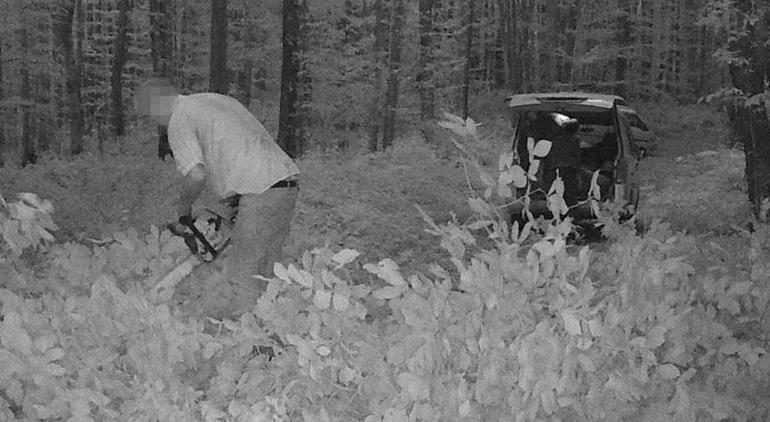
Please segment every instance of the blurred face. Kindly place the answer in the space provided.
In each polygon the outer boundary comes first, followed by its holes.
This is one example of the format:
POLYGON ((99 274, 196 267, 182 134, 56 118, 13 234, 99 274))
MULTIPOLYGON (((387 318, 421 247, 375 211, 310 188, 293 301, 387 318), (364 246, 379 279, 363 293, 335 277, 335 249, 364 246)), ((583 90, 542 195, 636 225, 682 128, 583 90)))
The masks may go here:
POLYGON ((164 126, 167 126, 171 115, 173 103, 177 96, 162 87, 150 86, 146 86, 139 89, 135 95, 134 101, 137 114, 148 117, 153 123, 164 126))

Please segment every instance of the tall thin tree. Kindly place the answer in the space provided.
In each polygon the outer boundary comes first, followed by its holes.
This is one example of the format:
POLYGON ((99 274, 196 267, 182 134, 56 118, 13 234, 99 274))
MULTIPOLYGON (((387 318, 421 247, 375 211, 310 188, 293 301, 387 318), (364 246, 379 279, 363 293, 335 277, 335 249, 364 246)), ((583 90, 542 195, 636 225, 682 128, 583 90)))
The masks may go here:
POLYGON ((118 0, 118 15, 116 25, 116 31, 113 49, 113 57, 111 73, 111 125, 113 134, 120 136, 125 133, 125 120, 123 90, 123 74, 124 68, 127 62, 128 48, 128 38, 129 16, 132 0, 118 0))
MULTIPOLYGON (((4 166, 5 146, 5 112, 4 108, 0 105, 0 167, 4 166)), ((2 37, 0 37, 0 104, 4 103, 5 97, 4 68, 3 41, 4 41, 2 37)))
POLYGON ((304 145, 301 128, 302 124, 298 106, 300 78, 300 64, 299 47, 301 34, 300 15, 302 7, 299 0, 283 0, 282 7, 282 55, 279 121, 277 140, 279 145, 292 157, 298 157, 302 152, 304 145))
POLYGON ((470 113, 469 109, 470 105, 470 90, 473 52, 473 41, 474 37, 473 28, 475 20, 474 5, 476 0, 467 0, 468 7, 466 29, 465 60, 465 66, 463 74, 462 99, 462 111, 464 118, 468 118, 470 113))
POLYGON ((389 148, 393 143, 395 136, 395 125, 397 114, 399 95, 399 87, 401 79, 401 56, 403 33, 403 25, 405 17, 405 0, 392 0, 391 11, 389 38, 388 76, 385 103, 385 112, 383 120, 383 132, 382 145, 383 149, 389 148))
MULTIPOLYGON (((150 40, 150 55, 152 66, 152 73, 156 76, 167 78, 181 87, 185 80, 176 80, 176 72, 174 58, 173 35, 173 18, 175 11, 175 2, 166 0, 149 0, 150 40)), ((167 128, 158 124, 156 128, 158 137, 158 156, 163 160, 167 156, 172 154, 168 141, 167 128)))
POLYGON ((420 95, 420 116, 423 121, 431 120, 434 116, 435 112, 435 91, 433 78, 434 54, 434 14, 435 0, 419 0, 420 48, 420 69, 417 79, 419 85, 420 95))
POLYGON ((19 97, 23 101, 20 108, 21 112, 22 133, 21 131, 22 149, 22 154, 21 165, 24 166, 37 162, 37 154, 32 133, 32 108, 30 67, 28 54, 30 46, 29 37, 29 28, 25 25, 19 25, 19 35, 21 51, 21 58, 20 69, 21 83, 19 89, 19 97))
POLYGON ((69 155, 75 155, 83 151, 83 116, 81 100, 83 19, 82 0, 58 0, 55 6, 54 28, 56 33, 55 42, 65 69, 65 88, 67 99, 65 107, 67 111, 69 123, 69 148, 64 152, 69 155))
POLYGON ((230 77, 227 62, 227 39, 228 29, 227 0, 211 0, 211 7, 210 55, 209 78, 209 90, 216 93, 227 94, 229 90, 230 77))
POLYGON ((150 38, 150 53, 153 73, 157 76, 173 78, 173 30, 172 17, 174 13, 174 2, 166 0, 149 0, 150 38))
POLYGON ((373 66, 372 78, 373 94, 369 104, 369 120, 368 147, 369 151, 374 152, 378 150, 381 131, 383 102, 381 98, 381 93, 383 85, 382 76, 387 37, 386 6, 385 7, 386 0, 375 0, 372 9, 374 17, 374 23, 372 29, 374 39, 374 43, 372 49, 372 68, 373 66))

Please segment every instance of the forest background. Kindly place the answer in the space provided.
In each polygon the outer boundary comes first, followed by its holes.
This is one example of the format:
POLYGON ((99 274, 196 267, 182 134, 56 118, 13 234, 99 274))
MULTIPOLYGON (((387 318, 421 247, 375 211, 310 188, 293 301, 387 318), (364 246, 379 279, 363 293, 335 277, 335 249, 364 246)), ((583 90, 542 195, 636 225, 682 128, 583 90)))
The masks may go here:
MULTIPOLYGON (((0 120, 3 164, 0 181, 0 420, 339 421, 542 421, 754 421, 770 419, 767 392, 770 388, 770 227, 753 217, 747 199, 768 198, 770 185, 744 169, 770 155, 760 124, 730 131, 727 116, 695 100, 731 83, 748 96, 767 91, 770 6, 766 1, 695 0, 303 1, 170 1, 0 0, 0 120), (167 76, 185 92, 228 92, 246 104, 299 162, 302 184, 284 261, 260 298, 230 288, 215 264, 202 266, 176 287, 158 291, 158 281, 191 257, 182 241, 159 227, 176 218, 172 204, 179 181, 172 160, 159 161, 157 129, 135 119, 129 106, 136 82, 150 75, 167 76), (570 223, 559 219, 512 228, 481 193, 498 185, 507 165, 498 153, 510 150, 511 131, 502 98, 511 93, 565 88, 611 91, 627 96, 659 135, 659 150, 639 163, 641 233, 601 212, 607 241, 585 245, 569 243, 570 223), (434 131, 443 111, 474 118, 454 131, 434 131), (220 320, 244 308, 237 321, 220 320), (735 138, 752 137, 737 150, 735 138)), ((728 105, 734 89, 708 99, 728 105)), ((749 100, 765 117, 770 106, 749 100)))
MULTIPOLYGON (((468 116, 470 107, 498 111, 506 93, 579 88, 613 92, 636 99, 691 102, 730 83, 729 66, 740 66, 746 61, 729 48, 758 14, 748 2, 704 0, 498 0, 476 1, 430 0, 266 0, 262 1, 226 0, 2 0, 3 16, 0 25, 0 164, 29 164, 42 155, 67 156, 113 149, 136 119, 131 115, 130 98, 137 81, 152 74, 168 77, 186 93, 210 90, 230 94, 241 100, 276 134, 278 125, 283 45, 291 44, 297 49, 282 68, 293 76, 297 103, 296 120, 291 124, 292 156, 310 148, 347 147, 352 139, 373 151, 391 145, 396 134, 419 128, 430 141, 434 119, 442 110, 468 116)), ((277 134, 286 148, 285 134, 277 134)))

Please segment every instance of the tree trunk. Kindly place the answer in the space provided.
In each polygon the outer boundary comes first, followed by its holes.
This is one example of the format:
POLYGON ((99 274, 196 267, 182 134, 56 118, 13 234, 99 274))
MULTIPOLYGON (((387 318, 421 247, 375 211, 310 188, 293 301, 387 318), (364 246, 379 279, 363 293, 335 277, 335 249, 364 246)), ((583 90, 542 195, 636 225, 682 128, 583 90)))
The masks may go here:
POLYGON ((127 61, 128 47, 128 37, 129 15, 131 7, 130 0, 118 0, 118 15, 117 19, 115 40, 113 46, 113 60, 111 72, 111 96, 112 108, 111 106, 112 133, 117 136, 121 136, 125 134, 125 121, 123 91, 123 71, 127 61))
MULTIPOLYGON (((150 52, 153 74, 163 78, 167 78, 181 86, 184 81, 176 81, 176 66, 174 62, 173 21, 174 2, 167 0, 149 0, 150 18, 150 52)), ((158 136, 158 157, 164 161, 166 156, 172 154, 168 140, 166 128, 159 125, 155 128, 158 136)))
MULTIPOLYGON (((0 106, 0 167, 4 167, 5 147, 5 109, 1 104, 0 106)), ((3 44, 3 40, 4 39, 0 38, 0 104, 4 102, 5 98, 4 81, 4 69, 3 44)))
POLYGON ((253 73, 253 61, 249 58, 247 58, 238 72, 237 85, 238 99, 245 107, 249 108, 251 103, 252 98, 251 94, 253 73))
POLYGON ((372 55, 373 73, 373 94, 369 107, 369 131, 368 150, 375 153, 379 148, 379 140, 381 129, 382 104, 381 95, 382 87, 383 83, 382 78, 382 69, 386 38, 385 7, 384 0, 375 0, 373 7, 375 18, 373 29, 374 42, 372 55))
POLYGON ((301 154, 303 145, 301 137, 301 123, 298 111, 298 98, 300 59, 298 52, 300 36, 300 0, 283 0, 282 19, 282 53, 281 86, 278 138, 278 143, 287 153, 290 157, 295 158, 301 154))
POLYGON ((74 126, 78 126, 76 131, 77 136, 71 136, 70 154, 74 156, 83 152, 84 148, 84 142, 83 137, 84 127, 82 101, 83 48, 83 44, 85 35, 85 17, 83 0, 74 0, 74 25, 75 29, 74 42, 74 52, 71 71, 69 72, 71 78, 68 82, 69 87, 71 120, 74 126))
POLYGON ((463 85, 462 102, 463 115, 466 120, 469 116, 470 87, 471 79, 471 72, 473 39, 474 11, 475 0, 468 0, 468 13, 466 31, 466 43, 464 77, 463 85))
POLYGON ((34 79, 35 102, 38 104, 38 108, 33 119, 33 124, 36 129, 36 143, 37 151, 44 152, 50 150, 52 141, 55 137, 54 130, 56 123, 54 108, 51 92, 52 79, 51 72, 43 69, 36 73, 34 79))
POLYGON ((69 124, 69 136, 70 142, 69 147, 64 153, 70 155, 79 154, 83 149, 83 116, 81 102, 82 51, 83 25, 82 0, 58 0, 54 26, 56 35, 55 39, 65 70, 65 91, 67 100, 65 106, 69 124))
POLYGON ((503 78, 502 88, 509 90, 512 88, 512 82, 511 63, 513 59, 510 47, 513 41, 511 30, 511 3, 507 0, 498 0, 499 18, 498 38, 502 56, 502 80, 503 78))
POLYGON ((505 0, 509 5, 509 12, 507 16, 509 21, 510 43, 507 47, 509 61, 509 65, 511 77, 511 88, 515 91, 521 91, 524 87, 523 61, 522 52, 526 50, 523 45, 526 38, 520 35, 521 27, 523 26, 520 22, 521 11, 518 2, 505 0))
POLYGON ((22 128, 21 136, 22 144, 22 152, 21 163, 22 167, 36 163, 37 159, 37 155, 32 134, 32 106, 31 85, 29 65, 27 55, 30 47, 28 29, 25 25, 21 25, 19 31, 21 54, 20 73, 21 81, 19 93, 19 97, 22 102, 20 107, 22 128))
POLYGON ((417 77, 420 93, 420 113, 421 119, 425 122, 432 120, 435 114, 435 90, 432 72, 434 43, 433 39, 434 25, 433 21, 434 17, 434 7, 435 0, 419 0, 420 43, 420 70, 417 77))
POLYGON ((223 94, 227 94, 229 90, 229 85, 230 79, 227 64, 227 37, 228 31, 227 0, 211 0, 210 58, 209 91, 223 94))
POLYGON ((401 45, 404 14, 404 0, 393 0, 391 11, 389 43, 388 78, 385 102, 385 114, 383 120, 383 136, 382 143, 383 149, 389 148, 392 144, 395 137, 395 125, 398 103, 401 66, 401 45))
POLYGON ((770 92, 766 86, 766 82, 770 77, 770 47, 766 41, 770 36, 770 7, 765 5, 760 9, 741 11, 746 13, 744 24, 739 28, 741 35, 734 38, 729 46, 741 58, 747 60, 744 66, 730 66, 730 73, 733 85, 750 97, 756 95, 750 102, 739 107, 736 118, 732 121, 733 128, 742 142, 746 158, 746 175, 749 199, 752 204, 755 216, 761 219, 766 219, 770 216, 762 215, 763 202, 770 199, 770 115, 770 92))
POLYGON ((150 16, 150 53, 152 64, 153 73, 158 76, 171 78, 174 73, 173 68, 173 31, 172 18, 174 6, 173 1, 165 0, 149 0, 150 16))

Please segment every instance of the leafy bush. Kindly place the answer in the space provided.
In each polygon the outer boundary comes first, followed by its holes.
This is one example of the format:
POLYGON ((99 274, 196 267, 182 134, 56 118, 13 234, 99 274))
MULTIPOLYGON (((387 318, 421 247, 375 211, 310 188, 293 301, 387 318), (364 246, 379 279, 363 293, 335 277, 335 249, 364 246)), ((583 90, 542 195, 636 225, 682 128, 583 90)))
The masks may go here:
MULTIPOLYGON (((621 224, 605 209, 601 220, 608 243, 602 248, 571 245, 567 240, 573 228, 568 220, 530 221, 525 227, 509 226, 506 216, 494 212, 496 205, 478 196, 471 207, 480 212, 467 221, 436 222, 424 212, 420 213, 430 234, 436 237, 447 258, 408 275, 389 257, 365 264, 355 249, 322 247, 301 254, 296 263, 278 264, 264 294, 237 321, 191 320, 167 299, 150 294, 157 279, 185 257, 182 244, 164 232, 119 232, 104 246, 88 248, 76 243, 54 245, 37 274, 17 273, 17 282, 0 292, 0 418, 21 420, 318 421, 458 421, 517 420, 659 421, 766 420, 770 413, 764 394, 770 386, 770 358, 766 352, 768 333, 770 230, 766 225, 731 239, 731 250, 726 255, 719 243, 672 231, 668 225, 654 220, 643 237, 637 236, 630 223, 621 224)), ((511 166, 502 166, 488 178, 490 188, 498 191, 502 174, 511 172, 511 166)))

